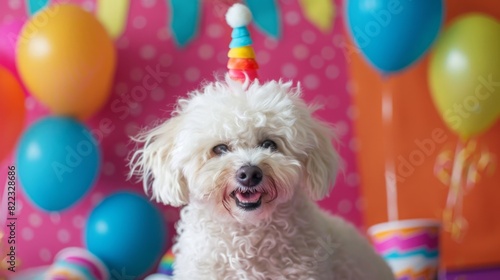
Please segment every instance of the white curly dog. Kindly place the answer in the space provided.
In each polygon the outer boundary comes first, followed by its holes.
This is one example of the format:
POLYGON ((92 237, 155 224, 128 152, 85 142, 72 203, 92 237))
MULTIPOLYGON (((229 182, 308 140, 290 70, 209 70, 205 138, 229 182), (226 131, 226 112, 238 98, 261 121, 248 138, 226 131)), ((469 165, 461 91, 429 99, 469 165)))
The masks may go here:
POLYGON ((174 206, 184 206, 177 227, 178 235, 174 246, 175 262, 175 279, 306 279, 379 280, 394 279, 388 266, 374 251, 368 242, 348 223, 321 210, 315 202, 328 194, 336 177, 339 158, 332 145, 332 134, 329 127, 312 116, 313 109, 302 100, 300 86, 293 88, 291 82, 273 81, 262 84, 256 81, 243 84, 228 79, 207 84, 201 90, 192 92, 187 99, 180 99, 172 117, 158 126, 139 135, 135 140, 140 143, 131 160, 131 172, 142 177, 147 192, 150 188, 155 200, 174 206))

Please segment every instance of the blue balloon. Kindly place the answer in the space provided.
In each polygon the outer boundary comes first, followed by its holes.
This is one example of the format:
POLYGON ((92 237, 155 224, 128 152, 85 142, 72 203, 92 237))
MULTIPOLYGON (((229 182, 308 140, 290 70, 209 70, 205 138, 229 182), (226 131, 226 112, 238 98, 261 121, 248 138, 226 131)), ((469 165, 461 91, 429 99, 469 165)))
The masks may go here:
POLYGON ((97 142, 86 127, 72 118, 51 116, 41 119, 29 127, 21 137, 16 153, 16 158, 21 186, 27 196, 33 204, 46 211, 61 211, 73 205, 87 193, 94 183, 98 174, 100 163, 100 153, 97 142))
POLYGON ((105 263, 111 274, 125 275, 133 279, 137 279, 152 268, 165 251, 167 236, 167 230, 161 213, 145 198, 130 192, 121 192, 110 196, 97 205, 88 218, 85 230, 85 243, 88 250, 94 254, 105 263))
POLYGON ((437 37, 443 23, 444 11, 444 4, 442 0, 348 0, 346 5, 347 25, 351 35, 359 49, 372 65, 384 73, 397 72, 411 65, 419 59, 429 48, 437 37))

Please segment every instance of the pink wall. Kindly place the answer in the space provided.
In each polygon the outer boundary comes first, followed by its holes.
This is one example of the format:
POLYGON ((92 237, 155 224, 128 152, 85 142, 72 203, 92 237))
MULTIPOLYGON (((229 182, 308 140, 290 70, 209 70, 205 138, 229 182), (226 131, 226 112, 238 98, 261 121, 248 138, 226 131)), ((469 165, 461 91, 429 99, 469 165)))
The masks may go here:
MULTIPOLYGON (((97 184, 87 196, 74 207, 62 213, 48 213, 38 210, 27 201, 19 187, 17 192, 19 217, 17 230, 18 248, 17 254, 21 260, 21 269, 51 263, 55 254, 63 248, 71 246, 82 246, 82 232, 87 217, 94 206, 110 193, 124 189, 142 192, 142 187, 126 181, 125 175, 127 171, 125 158, 131 148, 127 137, 135 134, 139 128, 168 117, 168 113, 177 98, 196 88, 202 80, 212 79, 214 72, 224 73, 231 30, 226 26, 223 17, 228 1, 204 1, 204 11, 199 36, 184 49, 178 49, 173 42, 167 25, 169 13, 165 1, 155 0, 132 1, 126 33, 116 41, 119 56, 118 67, 112 94, 108 103, 100 113, 87 123, 92 128, 98 127, 100 121, 108 117, 115 129, 101 140, 103 158, 101 174, 97 184), (169 75, 135 107, 123 110, 125 105, 121 96, 128 95, 135 86, 140 86, 148 67, 154 68, 158 66, 169 75)), ((331 196, 320 203, 322 207, 345 217, 360 227, 362 203, 358 195, 359 178, 355 161, 357 143, 353 136, 352 121, 357 115, 351 103, 351 90, 342 49, 336 46, 341 40, 343 26, 341 17, 337 17, 333 32, 323 34, 305 19, 296 1, 282 0, 280 4, 282 16, 283 38, 277 41, 268 38, 252 26, 251 30, 258 61, 261 66, 260 75, 263 80, 284 78, 302 82, 307 101, 317 101, 326 106, 318 115, 336 125, 340 141, 338 148, 345 162, 345 167, 331 196)), ((16 18, 26 18, 24 2, 19 0, 0 1, 0 24, 16 18)), ((26 102, 30 123, 44 115, 46 111, 30 96, 26 102)), ((165 219, 171 222, 178 218, 177 210, 164 207, 165 219)), ((6 165, 11 165, 12 161, 4 161, 1 165, 0 183, 5 181, 6 165)), ((95 2, 88 1, 74 1, 89 10, 95 10, 95 2)), ((7 207, 1 204, 1 212, 7 207)))

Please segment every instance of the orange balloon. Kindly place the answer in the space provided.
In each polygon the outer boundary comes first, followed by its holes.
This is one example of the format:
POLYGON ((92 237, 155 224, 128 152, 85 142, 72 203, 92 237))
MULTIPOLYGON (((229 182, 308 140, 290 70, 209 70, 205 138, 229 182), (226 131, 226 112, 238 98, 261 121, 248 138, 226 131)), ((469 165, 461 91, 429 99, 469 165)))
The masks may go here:
POLYGON ((25 95, 21 86, 13 74, 4 68, 0 67, 0 129, 2 136, 2 140, 0 144, 0 162, 8 156, 15 146, 18 138, 23 129, 25 118, 25 95))
POLYGON ((45 105, 55 114, 75 117, 81 119, 88 118, 99 110, 105 103, 109 96, 116 65, 116 51, 110 37, 104 28, 94 15, 75 5, 64 4, 51 6, 39 12, 26 23, 21 32, 17 47, 17 65, 22 79, 32 95, 45 105))

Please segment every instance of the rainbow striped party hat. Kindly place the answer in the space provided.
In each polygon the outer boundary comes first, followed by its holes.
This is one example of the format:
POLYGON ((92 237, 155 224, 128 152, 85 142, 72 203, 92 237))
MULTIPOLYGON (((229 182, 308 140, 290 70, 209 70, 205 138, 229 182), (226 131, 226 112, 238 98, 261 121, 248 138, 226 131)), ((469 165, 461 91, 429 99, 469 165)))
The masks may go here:
POLYGON ((229 26, 233 28, 232 34, 231 35, 232 39, 229 46, 230 49, 228 53, 229 60, 227 66, 230 78, 243 83, 247 78, 251 81, 258 78, 257 71, 259 67, 255 59, 255 54, 252 45, 253 42, 248 31, 247 26, 252 20, 252 16, 250 10, 244 4, 236 3, 229 8, 226 14, 226 20, 229 26))

